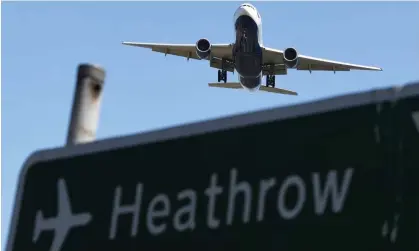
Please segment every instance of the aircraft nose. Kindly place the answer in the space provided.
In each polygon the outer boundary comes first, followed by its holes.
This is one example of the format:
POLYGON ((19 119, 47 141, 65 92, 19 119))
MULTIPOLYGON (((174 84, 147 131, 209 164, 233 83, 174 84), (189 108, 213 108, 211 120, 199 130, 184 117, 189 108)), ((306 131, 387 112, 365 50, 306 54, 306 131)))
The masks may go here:
POLYGON ((250 16, 250 14, 251 16, 250 11, 247 6, 241 5, 243 6, 240 6, 237 10, 235 14, 235 17, 238 17, 244 15, 250 16))
POLYGON ((245 6, 241 6, 240 9, 240 14, 243 15, 251 15, 250 10, 249 8, 245 6))

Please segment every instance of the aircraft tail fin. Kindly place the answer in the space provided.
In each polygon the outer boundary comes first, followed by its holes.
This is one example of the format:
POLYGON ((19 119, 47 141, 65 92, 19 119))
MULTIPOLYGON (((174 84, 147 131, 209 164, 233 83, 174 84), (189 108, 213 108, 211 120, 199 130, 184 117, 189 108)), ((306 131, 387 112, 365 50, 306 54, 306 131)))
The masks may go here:
POLYGON ((42 230, 43 230, 41 226, 43 221, 45 221, 43 214, 41 210, 39 210, 36 214, 35 224, 33 236, 33 242, 35 242, 37 241, 42 230))

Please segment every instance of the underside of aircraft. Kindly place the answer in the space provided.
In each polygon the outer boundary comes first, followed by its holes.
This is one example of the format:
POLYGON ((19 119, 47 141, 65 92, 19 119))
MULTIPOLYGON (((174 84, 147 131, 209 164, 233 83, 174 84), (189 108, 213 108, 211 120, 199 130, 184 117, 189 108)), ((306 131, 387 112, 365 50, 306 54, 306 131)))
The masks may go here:
POLYGON ((246 89, 250 91, 256 91, 258 90, 267 92, 291 95, 297 95, 297 93, 292 91, 282 89, 275 87, 275 76, 280 75, 287 75, 288 70, 293 69, 303 71, 331 71, 335 72, 355 70, 364 70, 381 71, 381 68, 347 63, 301 55, 296 49, 291 47, 284 50, 280 50, 267 47, 263 45, 261 33, 262 29, 262 24, 260 14, 252 4, 242 4, 236 11, 234 15, 234 25, 236 38, 234 43, 224 44, 213 44, 206 38, 199 39, 195 44, 170 44, 154 43, 122 42, 125 45, 148 48, 155 52, 184 57, 189 61, 190 59, 201 60, 208 60, 210 67, 218 69, 218 83, 209 83, 210 87, 226 88, 233 89, 246 89), (239 82, 227 82, 227 72, 237 72, 239 77, 239 82), (262 85, 262 77, 266 75, 266 84, 262 85))

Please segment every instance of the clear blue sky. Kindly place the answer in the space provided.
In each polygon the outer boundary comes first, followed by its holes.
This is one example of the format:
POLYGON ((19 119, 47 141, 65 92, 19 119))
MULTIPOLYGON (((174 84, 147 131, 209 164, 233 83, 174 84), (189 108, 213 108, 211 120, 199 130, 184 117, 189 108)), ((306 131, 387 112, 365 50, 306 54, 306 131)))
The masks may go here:
MULTIPOLYGON (((288 76, 278 76, 276 85, 299 92, 299 97, 278 95, 267 93, 250 93, 238 90, 210 89, 206 83, 217 81, 217 70, 209 67, 207 61, 193 61, 152 52, 146 49, 123 46, 121 40, 133 41, 177 43, 194 43, 204 36, 214 43, 233 42, 233 13, 241 2, 108 2, 8 2, 2 4, 2 110, 3 114, 2 191, 2 242, 6 240, 14 197, 17 178, 25 158, 36 149, 62 146, 65 141, 74 88, 76 68, 80 62, 90 62, 102 65, 106 68, 107 73, 98 134, 98 139, 127 134, 275 106, 282 106, 352 92, 399 84, 419 79, 419 30, 417 24, 418 2, 376 2, 334 2, 254 2, 262 17, 264 42, 266 46, 282 49, 293 45, 302 54, 353 63, 383 67, 384 72, 345 72, 341 73, 319 72, 314 73, 291 71, 288 76)), ((237 76, 229 74, 229 80, 235 80, 237 76)))

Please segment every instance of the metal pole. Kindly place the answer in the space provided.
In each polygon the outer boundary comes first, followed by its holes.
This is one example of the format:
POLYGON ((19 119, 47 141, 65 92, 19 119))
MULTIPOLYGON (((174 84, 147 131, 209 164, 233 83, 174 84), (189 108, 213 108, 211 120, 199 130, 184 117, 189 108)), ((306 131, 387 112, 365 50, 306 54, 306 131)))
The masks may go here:
POLYGON ((103 86, 104 86, 105 72, 101 67, 89 64, 80 64, 78 68, 76 87, 73 102, 67 138, 67 145, 77 144, 90 142, 95 140, 98 123, 103 86))

